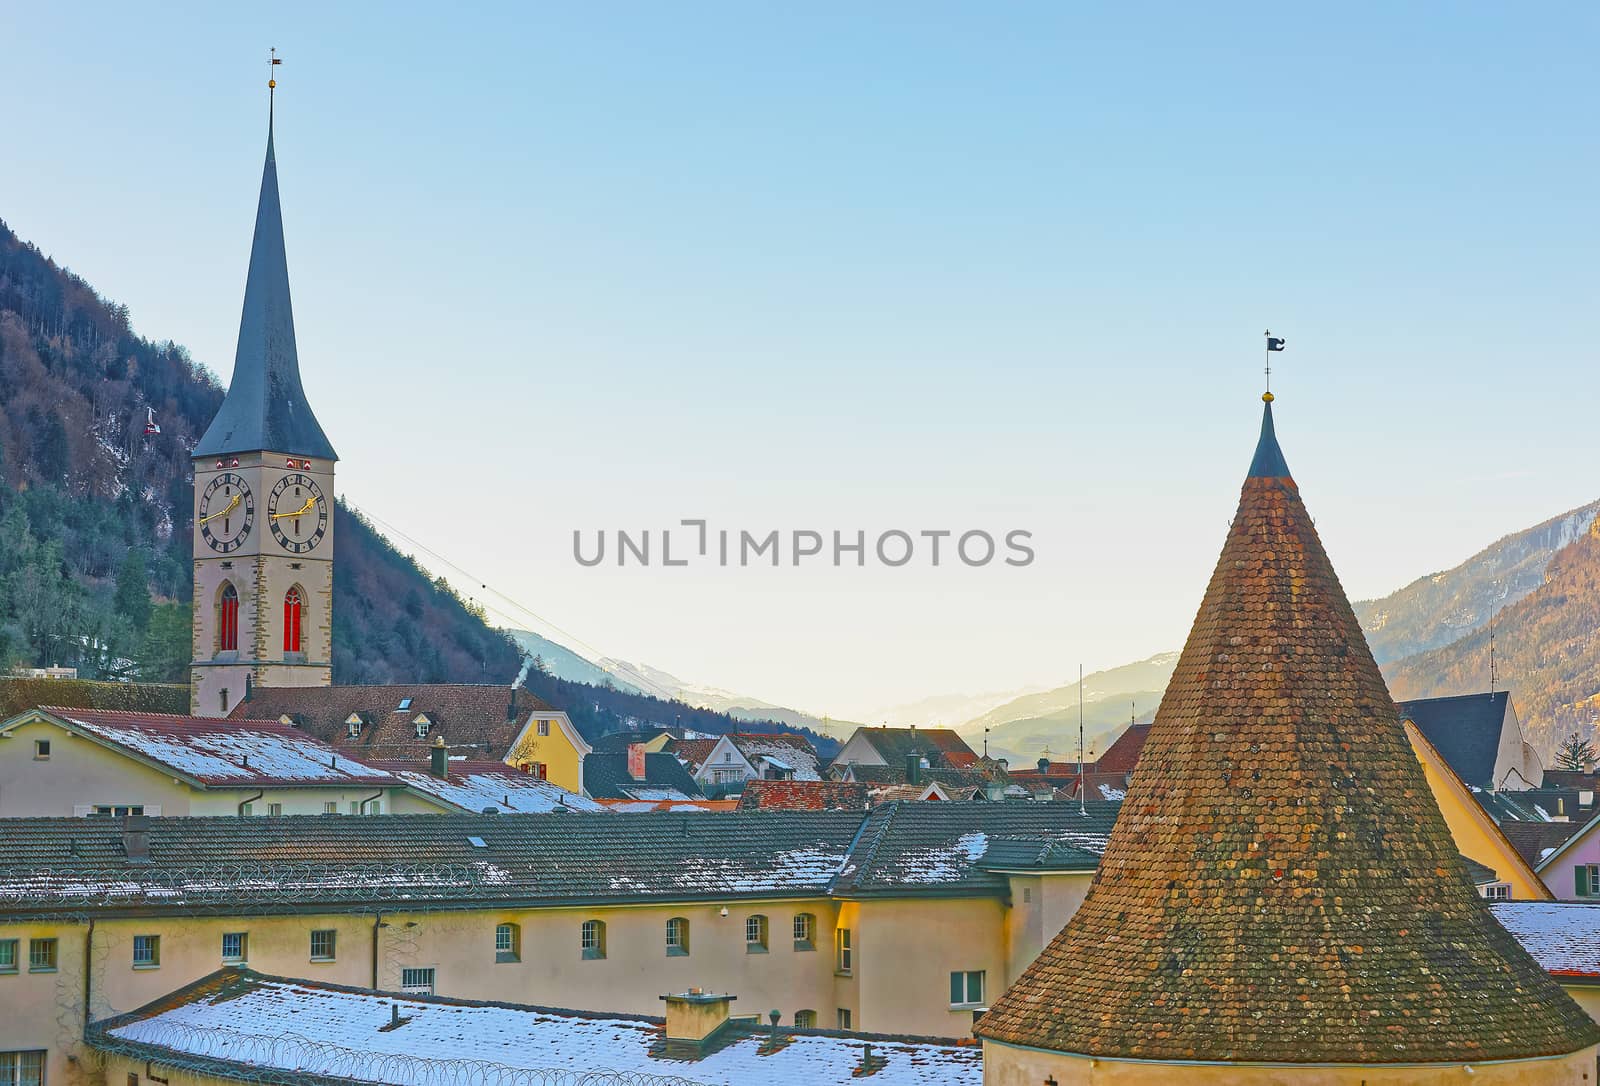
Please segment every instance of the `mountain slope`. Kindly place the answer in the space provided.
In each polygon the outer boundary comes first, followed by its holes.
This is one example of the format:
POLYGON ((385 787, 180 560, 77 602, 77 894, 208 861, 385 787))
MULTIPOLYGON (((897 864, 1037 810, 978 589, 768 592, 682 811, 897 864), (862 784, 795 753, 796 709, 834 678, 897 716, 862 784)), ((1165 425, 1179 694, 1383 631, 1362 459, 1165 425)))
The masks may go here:
MULTIPOLYGON (((0 672, 14 664, 78 666, 83 677, 188 681, 192 482, 190 451, 223 400, 220 385, 179 346, 134 336, 126 307, 113 305, 0 223, 0 672), (145 433, 152 412, 161 433, 145 433)), ((482 613, 396 548, 343 500, 334 578, 334 682, 511 682, 521 669, 521 650, 505 632, 487 626, 482 613)), ((568 714, 591 737, 627 726, 684 724, 708 732, 779 727, 642 694, 628 687, 589 686, 537 669, 526 676, 526 687, 568 714)))
POLYGON ((1546 567, 1557 552, 1585 534, 1600 510, 1600 502, 1593 502, 1525 530, 1506 536, 1452 569, 1423 577, 1381 599, 1357 602, 1353 605, 1377 662, 1381 664, 1448 645, 1487 624, 1491 611, 1506 608, 1538 588, 1545 580, 1546 567))
MULTIPOLYGON (((1575 731, 1592 738, 1600 712, 1600 521, 1592 521, 1584 533, 1555 553, 1544 570, 1541 584, 1495 616, 1494 649, 1498 687, 1510 690, 1528 739, 1548 761, 1560 740, 1575 731)), ((1392 662, 1383 669, 1396 700, 1472 692, 1489 688, 1489 630, 1482 627, 1450 644, 1392 662)))

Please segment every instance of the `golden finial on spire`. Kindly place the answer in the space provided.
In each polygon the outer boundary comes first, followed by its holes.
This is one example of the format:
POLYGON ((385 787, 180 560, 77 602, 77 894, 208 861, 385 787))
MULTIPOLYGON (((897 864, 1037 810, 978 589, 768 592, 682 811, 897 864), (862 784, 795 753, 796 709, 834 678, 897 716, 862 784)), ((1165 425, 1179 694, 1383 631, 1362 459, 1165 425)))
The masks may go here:
POLYGON ((276 57, 276 53, 275 46, 269 50, 269 83, 268 81, 269 92, 274 91, 276 86, 273 69, 277 66, 282 64, 282 60, 276 57))

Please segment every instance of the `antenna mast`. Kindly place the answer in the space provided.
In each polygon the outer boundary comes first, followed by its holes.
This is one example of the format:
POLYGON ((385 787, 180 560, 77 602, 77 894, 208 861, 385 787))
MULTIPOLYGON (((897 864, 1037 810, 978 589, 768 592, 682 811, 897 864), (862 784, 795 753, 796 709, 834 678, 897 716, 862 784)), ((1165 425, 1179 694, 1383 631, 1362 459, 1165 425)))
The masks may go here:
POLYGON ((1080 662, 1078 687, 1079 727, 1078 775, 1079 779, 1080 814, 1086 814, 1086 783, 1084 773, 1084 736, 1083 666, 1080 662))

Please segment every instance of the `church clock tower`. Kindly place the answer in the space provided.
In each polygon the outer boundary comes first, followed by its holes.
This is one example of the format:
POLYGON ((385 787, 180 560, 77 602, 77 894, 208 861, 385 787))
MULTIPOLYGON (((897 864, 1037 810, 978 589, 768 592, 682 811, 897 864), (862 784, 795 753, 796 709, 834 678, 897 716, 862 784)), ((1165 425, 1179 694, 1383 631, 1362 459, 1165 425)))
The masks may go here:
POLYGON ((269 110, 269 133, 235 363, 228 394, 194 451, 194 578, 191 712, 204 716, 223 716, 233 710, 252 684, 265 687, 325 686, 331 684, 331 628, 335 453, 306 400, 299 372, 269 110))

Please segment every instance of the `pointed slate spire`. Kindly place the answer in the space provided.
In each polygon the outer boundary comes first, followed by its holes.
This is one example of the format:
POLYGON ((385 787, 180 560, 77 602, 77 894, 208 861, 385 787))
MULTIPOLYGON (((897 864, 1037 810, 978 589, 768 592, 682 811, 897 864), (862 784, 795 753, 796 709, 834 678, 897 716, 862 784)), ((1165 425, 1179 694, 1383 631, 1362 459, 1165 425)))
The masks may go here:
POLYGON ((1576 1053, 1600 1041, 1600 1029, 1494 919, 1478 897, 1403 730, 1400 717, 1276 443, 1269 405, 1258 450, 1215 571, 1157 713, 1091 889, 1067 925, 975 1028, 985 1040, 1098 1058, 1212 1063, 1381 1064, 1511 1060, 1576 1053))
POLYGON ((1272 412, 1272 395, 1268 393, 1263 396, 1264 408, 1261 432, 1248 474, 1249 478, 1276 478, 1293 479, 1276 438, 1272 412))
POLYGON ((192 453, 197 457, 263 450, 329 460, 338 458, 307 402, 299 374, 273 140, 273 125, 269 112, 269 134, 234 368, 227 397, 192 453))

